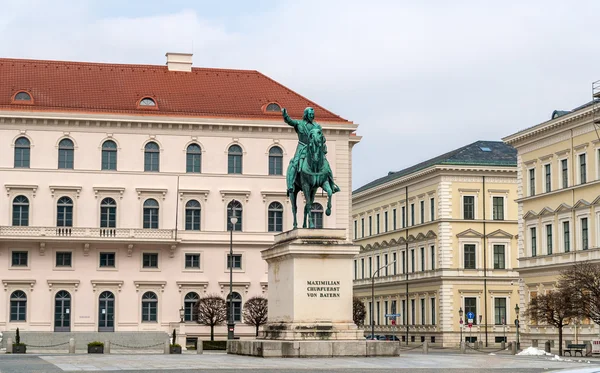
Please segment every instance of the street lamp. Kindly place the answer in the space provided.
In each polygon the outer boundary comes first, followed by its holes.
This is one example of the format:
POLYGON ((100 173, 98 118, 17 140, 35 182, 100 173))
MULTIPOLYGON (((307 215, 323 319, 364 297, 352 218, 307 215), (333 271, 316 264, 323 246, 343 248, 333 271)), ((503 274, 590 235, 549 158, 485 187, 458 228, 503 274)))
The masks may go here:
POLYGON ((180 319, 180 323, 183 323, 184 322, 185 310, 182 306, 179 310, 180 319))
POLYGON ((459 345, 462 346, 463 339, 462 337, 463 321, 462 316, 463 318, 463 312, 462 307, 460 307, 458 312, 459 314, 459 321, 460 337, 460 341, 459 345))
POLYGON ((370 312, 371 318, 371 340, 374 340, 374 317, 373 313, 374 307, 374 281, 375 277, 379 272, 380 270, 385 268, 391 265, 396 263, 396 261, 394 261, 390 263, 383 266, 379 268, 372 274, 371 279, 371 294, 371 308, 370 312))
POLYGON ((516 332, 516 336, 517 350, 520 350, 519 331, 520 326, 519 317, 519 307, 518 303, 515 307, 516 318, 515 320, 516 332))
POLYGON ((230 249, 228 262, 230 273, 229 290, 229 296, 230 308, 228 324, 227 323, 228 331, 228 340, 234 340, 234 329, 235 325, 234 322, 234 306, 232 294, 233 292, 232 286, 233 288, 233 232, 235 225, 238 221, 238 219, 235 215, 235 210, 231 209, 232 215, 229 220, 230 220, 230 249))

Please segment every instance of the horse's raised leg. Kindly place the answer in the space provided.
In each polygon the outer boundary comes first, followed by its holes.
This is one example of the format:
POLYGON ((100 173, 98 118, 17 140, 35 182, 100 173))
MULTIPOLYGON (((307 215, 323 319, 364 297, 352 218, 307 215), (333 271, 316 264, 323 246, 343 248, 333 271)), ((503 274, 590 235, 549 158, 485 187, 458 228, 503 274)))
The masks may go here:
POLYGON ((328 198, 327 202, 326 215, 329 216, 331 215, 331 206, 332 208, 331 202, 333 191, 328 181, 327 181, 322 185, 323 191, 324 189, 327 194, 328 198))
POLYGON ((306 200, 306 203, 304 208, 303 227, 303 228, 307 228, 307 218, 309 221, 309 228, 313 228, 310 225, 310 219, 309 219, 312 208, 313 199, 311 197, 310 187, 309 186, 305 186, 304 188, 303 186, 303 193, 306 200))

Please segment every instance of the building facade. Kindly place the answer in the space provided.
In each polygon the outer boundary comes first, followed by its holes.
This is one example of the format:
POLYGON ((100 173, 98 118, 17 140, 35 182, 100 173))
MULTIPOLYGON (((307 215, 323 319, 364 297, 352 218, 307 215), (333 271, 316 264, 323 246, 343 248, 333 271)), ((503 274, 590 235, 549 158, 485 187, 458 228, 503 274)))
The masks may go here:
MULTIPOLYGON (((518 149, 518 177, 519 243, 520 302, 521 310, 525 311, 530 300, 538 294, 542 294, 554 288, 562 271, 578 261, 600 262, 600 141, 597 125, 600 108, 596 100, 570 111, 554 111, 550 120, 506 137, 504 141, 518 149)), ((564 328, 564 339, 584 341, 597 339, 600 329, 588 320, 572 320, 570 325, 564 328)), ((553 327, 528 321, 523 326, 523 335, 526 341, 542 343, 547 340, 558 341, 558 332, 553 327)))
MULTIPOLYGON (((291 208, 286 193, 285 171, 297 145, 297 134, 281 118, 281 108, 285 106, 292 117, 301 119, 305 106, 315 107, 316 119, 323 127, 328 144, 328 158, 341 191, 334 195, 332 215, 326 216, 322 208, 325 199, 319 196, 312 215, 318 227, 349 229, 352 146, 361 139, 353 133, 358 126, 328 111, 256 71, 192 68, 191 55, 167 54, 167 66, 127 65, 0 59, 0 174, 3 192, 0 198, 0 277, 4 290, 0 295, 0 331, 53 332, 168 332, 179 327, 183 337, 208 337, 210 328, 194 323, 193 306, 198 298, 208 294, 229 295, 229 265, 233 266, 233 296, 237 336, 254 336, 255 327, 244 325, 241 315, 244 301, 253 296, 267 294, 267 266, 259 252, 271 245, 275 234, 292 228, 291 208), (229 258, 230 226, 228 218, 234 214, 238 220, 233 229, 233 257, 229 258)), ((218 339, 226 336, 225 325, 215 328, 218 339)))
POLYGON ((456 346, 462 336, 465 341, 487 341, 489 346, 500 342, 504 336, 514 330, 510 325, 511 311, 518 299, 517 246, 517 210, 515 202, 517 192, 516 155, 515 149, 500 142, 479 141, 398 172, 393 172, 354 191, 352 203, 353 241, 362 248, 354 263, 354 293, 365 303, 368 312, 364 327, 370 332, 369 324, 373 321, 376 335, 397 335, 400 340, 406 343, 427 341, 445 346, 456 346), (464 312, 462 328, 459 313, 460 308, 464 312), (400 314, 395 318, 387 318, 385 314, 400 314), (470 311, 474 317, 471 321, 466 317, 470 311), (375 296, 371 297, 372 285, 375 296))

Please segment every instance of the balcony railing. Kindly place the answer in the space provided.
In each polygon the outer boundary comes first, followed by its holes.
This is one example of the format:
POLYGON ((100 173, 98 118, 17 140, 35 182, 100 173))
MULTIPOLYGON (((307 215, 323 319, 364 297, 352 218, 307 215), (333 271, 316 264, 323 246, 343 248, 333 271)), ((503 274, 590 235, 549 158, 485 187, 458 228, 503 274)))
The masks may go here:
POLYGON ((174 230, 168 229, 140 229, 118 228, 94 228, 72 227, 56 227, 0 226, 0 238, 29 238, 50 237, 63 238, 114 239, 123 239, 127 240, 146 239, 162 239, 169 240, 174 239, 174 230))

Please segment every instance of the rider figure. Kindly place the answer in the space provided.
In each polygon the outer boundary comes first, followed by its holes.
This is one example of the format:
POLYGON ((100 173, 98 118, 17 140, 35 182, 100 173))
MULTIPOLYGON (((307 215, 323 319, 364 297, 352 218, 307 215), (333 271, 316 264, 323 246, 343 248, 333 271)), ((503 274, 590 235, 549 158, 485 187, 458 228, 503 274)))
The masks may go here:
MULTIPOLYGON (((314 110, 312 107, 308 107, 304 110, 303 119, 301 120, 295 120, 289 117, 285 108, 282 109, 283 120, 289 125, 293 127, 298 135, 299 140, 294 157, 290 161, 286 174, 287 190, 288 195, 292 194, 295 181, 302 164, 306 156, 307 150, 307 146, 309 139, 309 132, 315 127, 322 128, 318 123, 314 122, 314 110)), ((333 174, 326 158, 324 167, 327 169, 328 180, 331 186, 333 193, 340 191, 339 187, 333 182, 333 174)), ((325 144, 324 147, 324 151, 327 155, 327 149, 325 144)))

